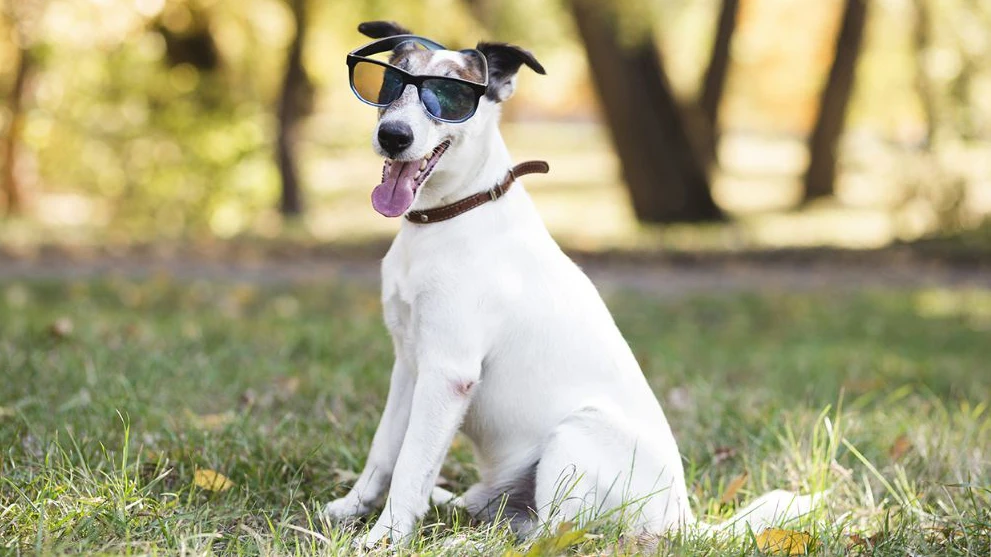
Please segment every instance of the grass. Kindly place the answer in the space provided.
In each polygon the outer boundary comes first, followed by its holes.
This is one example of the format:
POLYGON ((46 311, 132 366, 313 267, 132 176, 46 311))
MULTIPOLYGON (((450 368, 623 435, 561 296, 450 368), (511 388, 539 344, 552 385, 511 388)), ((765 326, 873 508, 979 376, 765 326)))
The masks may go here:
MULTIPOLYGON (((374 288, 351 283, 262 288, 241 284, 192 283, 181 285, 159 280, 0 284, 0 553, 141 553, 350 554, 349 541, 360 529, 333 529, 313 518, 318 505, 342 494, 361 466, 385 398, 391 355, 374 288), (211 492, 193 485, 195 470, 218 470, 235 484, 227 491, 211 492)), ((988 555, 991 551, 991 342, 991 293, 938 291, 762 296, 737 294, 672 300, 620 294, 608 300, 666 410, 683 452, 696 511, 714 522, 766 489, 832 489, 827 508, 819 520, 804 527, 813 537, 816 555, 988 555), (736 494, 726 489, 745 473, 749 474, 736 494)), ((622 537, 609 524, 590 524, 586 536, 554 536, 532 547, 520 545, 502 529, 486 529, 446 510, 437 510, 408 552, 499 555, 511 549, 546 554, 761 554, 754 540, 708 540, 686 535, 665 538, 656 545, 622 537)), ((441 474, 457 492, 476 479, 468 443, 458 438, 441 474)))

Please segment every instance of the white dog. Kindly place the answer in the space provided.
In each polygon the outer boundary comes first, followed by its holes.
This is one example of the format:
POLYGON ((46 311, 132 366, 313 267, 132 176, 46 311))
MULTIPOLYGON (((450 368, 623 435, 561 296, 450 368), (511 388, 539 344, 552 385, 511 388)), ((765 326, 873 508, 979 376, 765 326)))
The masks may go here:
MULTIPOLYGON (((367 514, 387 496, 382 514, 363 541, 370 546, 385 538, 397 541, 412 533, 432 503, 461 505, 476 517, 508 520, 518 531, 617 511, 634 531, 657 534, 694 524, 679 449, 664 414, 633 355, 592 283, 551 238, 525 189, 518 183, 501 197, 487 192, 503 181, 513 164, 498 128, 500 104, 514 93, 517 70, 524 64, 540 74, 544 69, 530 53, 512 45, 480 43, 477 50, 457 51, 396 47, 389 62, 413 75, 446 75, 483 81, 487 61, 488 85, 473 117, 459 124, 432 119, 416 87, 404 85, 394 102, 381 108, 374 149, 387 159, 382 182, 372 197, 378 211, 406 217, 382 265, 382 303, 396 353, 388 398, 363 471, 347 495, 326 505, 324 515, 333 520, 367 514), (434 486, 447 451, 459 427, 473 442, 481 481, 457 498, 434 486), (444 207, 481 192, 487 202, 436 223, 430 209, 444 207)), ((719 528, 755 528, 808 512, 814 500, 778 490, 761 497, 719 528)), ((369 37, 378 38, 410 33, 394 23, 370 22, 358 28, 369 37)))

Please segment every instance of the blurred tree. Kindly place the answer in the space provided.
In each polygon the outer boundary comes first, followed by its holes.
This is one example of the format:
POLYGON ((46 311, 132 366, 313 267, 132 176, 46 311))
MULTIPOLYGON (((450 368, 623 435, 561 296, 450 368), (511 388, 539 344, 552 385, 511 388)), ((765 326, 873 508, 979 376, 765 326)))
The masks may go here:
POLYGON ((705 121, 706 143, 705 148, 712 160, 716 160, 716 149, 719 137, 718 115, 725 88, 726 79, 730 63, 730 50, 733 36, 737 27, 737 18, 739 10, 739 0, 722 0, 717 23, 715 38, 704 77, 701 92, 699 96, 699 106, 705 121))
POLYGON ((280 211, 287 216, 296 216, 302 213, 303 206, 296 152, 297 134, 300 122, 312 111, 314 91, 314 87, 304 68, 302 58, 306 34, 307 14, 307 0, 288 0, 295 25, 295 32, 286 58, 286 67, 277 108, 278 132, 276 151, 276 159, 281 179, 281 190, 280 211))
POLYGON ((721 219, 723 215, 712 199, 709 187, 708 158, 698 139, 698 130, 691 127, 690 118, 678 103, 668 80, 648 18, 639 17, 635 3, 628 1, 617 5, 586 0, 571 0, 572 12, 585 47, 592 75, 613 140, 622 164, 624 178, 630 193, 635 214, 640 221, 659 223, 711 221, 721 219))
POLYGON ((925 63, 926 57, 932 45, 931 36, 932 20, 927 0, 914 0, 916 15, 914 23, 913 36, 916 87, 923 112, 925 127, 924 148, 932 151, 937 121, 933 84, 925 63))
POLYGON ((0 178, 0 198, 8 216, 23 212, 25 200, 25 191, 17 173, 17 165, 20 137, 24 126, 25 114, 25 105, 28 81, 36 63, 35 57, 30 47, 28 20, 37 19, 45 4, 39 0, 24 0, 12 5, 4 4, 2 15, 8 19, 14 42, 14 56, 13 81, 8 97, 9 120, 6 132, 0 144, 0 164, 2 171, 0 178))
POLYGON ((854 83, 857 61, 860 56, 867 13, 867 0, 845 0, 840 28, 836 39, 834 59, 822 92, 816 122, 808 143, 810 157, 804 180, 803 202, 833 195, 837 161, 837 149, 854 83))
POLYGON ((180 27, 168 24, 169 17, 161 17, 155 28, 162 35, 166 48, 166 59, 169 65, 174 67, 183 64, 189 64, 200 71, 212 71, 217 69, 219 65, 219 57, 215 41, 211 33, 207 14, 202 10, 191 10, 187 9, 191 16, 192 21, 180 27))

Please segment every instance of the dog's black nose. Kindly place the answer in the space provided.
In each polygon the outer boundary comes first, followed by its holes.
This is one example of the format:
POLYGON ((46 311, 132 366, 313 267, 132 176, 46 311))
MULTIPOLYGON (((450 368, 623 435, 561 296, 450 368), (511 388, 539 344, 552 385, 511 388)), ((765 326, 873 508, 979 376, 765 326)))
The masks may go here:
POLYGON ((378 139, 381 146, 388 154, 395 156, 412 144, 414 138, 412 129, 406 123, 395 121, 391 122, 386 122, 381 124, 378 131, 378 139))

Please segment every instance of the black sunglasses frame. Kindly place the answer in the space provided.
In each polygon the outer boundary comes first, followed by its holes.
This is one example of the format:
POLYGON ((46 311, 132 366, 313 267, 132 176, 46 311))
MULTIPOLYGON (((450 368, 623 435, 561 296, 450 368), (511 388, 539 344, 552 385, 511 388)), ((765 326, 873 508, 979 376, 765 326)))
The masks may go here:
POLYGON ((415 35, 397 35, 380 39, 356 49, 347 55, 346 61, 349 69, 349 83, 352 91, 361 102, 380 108, 386 108, 398 99, 409 85, 413 85, 416 89, 418 98, 423 106, 422 93, 422 85, 429 80, 450 81, 468 86, 475 95, 473 107, 469 114, 463 118, 454 120, 441 118, 432 114, 424 105, 425 112, 433 119, 448 123, 462 123, 470 119, 476 113, 480 100, 487 90, 488 84, 488 74, 487 61, 482 53, 477 51, 483 64, 483 72, 485 76, 485 83, 480 83, 447 76, 423 75, 414 75, 402 69, 382 61, 369 58, 367 56, 388 51, 405 42, 413 41, 431 50, 448 50, 444 46, 429 39, 415 35), (402 88, 399 96, 388 103, 374 103, 362 97, 357 90, 354 83, 354 71, 357 64, 362 62, 374 64, 392 70, 402 77, 402 88))

